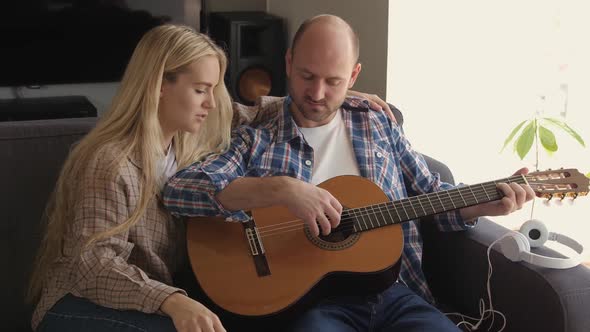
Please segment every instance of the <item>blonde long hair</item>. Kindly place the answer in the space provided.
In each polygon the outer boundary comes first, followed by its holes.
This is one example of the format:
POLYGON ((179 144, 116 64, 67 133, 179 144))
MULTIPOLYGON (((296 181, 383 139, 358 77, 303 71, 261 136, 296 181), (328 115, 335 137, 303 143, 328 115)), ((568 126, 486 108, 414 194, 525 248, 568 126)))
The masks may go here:
POLYGON ((46 209, 47 229, 38 252, 28 294, 29 301, 37 301, 43 286, 43 279, 55 259, 62 253, 65 239, 72 225, 81 194, 80 181, 86 174, 87 167, 96 161, 101 154, 115 146, 122 151, 112 163, 113 180, 117 166, 133 153, 137 153, 141 164, 140 194, 137 207, 128 219, 115 227, 94 235, 86 242, 86 248, 95 242, 126 231, 140 220, 158 189, 157 161, 162 158, 163 134, 158 118, 159 98, 163 79, 172 80, 189 65, 206 56, 216 56, 220 65, 220 80, 214 91, 216 109, 207 116, 205 125, 195 134, 180 131, 173 137, 178 167, 182 168, 202 159, 209 154, 221 153, 229 147, 232 113, 231 100, 223 81, 227 63, 225 53, 206 36, 184 26, 164 25, 153 28, 144 35, 135 49, 110 108, 101 118, 94 129, 73 148, 61 171, 54 191, 46 209))

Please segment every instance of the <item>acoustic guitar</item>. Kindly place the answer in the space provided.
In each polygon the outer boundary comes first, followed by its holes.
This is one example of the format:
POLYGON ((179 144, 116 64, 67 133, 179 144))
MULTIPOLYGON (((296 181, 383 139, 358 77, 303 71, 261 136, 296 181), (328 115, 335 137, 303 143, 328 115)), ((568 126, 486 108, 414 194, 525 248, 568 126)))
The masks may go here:
POLYGON ((224 310, 236 315, 260 318, 286 313, 306 305, 322 296, 383 290, 396 281, 404 244, 401 223, 412 220, 503 198, 496 186, 498 182, 529 184, 539 197, 565 199, 587 194, 589 190, 589 179, 575 169, 563 169, 538 172, 416 196, 391 202, 379 187, 367 179, 355 176, 337 176, 318 185, 330 192, 344 207, 340 224, 330 235, 317 237, 311 234, 307 227, 283 206, 256 209, 250 212, 251 220, 245 223, 226 222, 221 218, 190 218, 187 222, 187 243, 190 262, 199 285, 209 299, 224 310))

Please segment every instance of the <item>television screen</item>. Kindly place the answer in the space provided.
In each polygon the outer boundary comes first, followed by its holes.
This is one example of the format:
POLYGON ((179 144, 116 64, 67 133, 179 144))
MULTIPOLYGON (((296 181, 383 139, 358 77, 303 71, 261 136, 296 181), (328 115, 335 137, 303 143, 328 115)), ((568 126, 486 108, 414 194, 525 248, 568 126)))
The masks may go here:
POLYGON ((166 19, 154 16, 146 11, 129 9, 124 5, 124 1, 89 0, 2 0, 0 6, 0 86, 12 86, 104 82, 114 82, 120 80, 126 65, 138 41, 145 32, 153 27, 165 23, 166 19))

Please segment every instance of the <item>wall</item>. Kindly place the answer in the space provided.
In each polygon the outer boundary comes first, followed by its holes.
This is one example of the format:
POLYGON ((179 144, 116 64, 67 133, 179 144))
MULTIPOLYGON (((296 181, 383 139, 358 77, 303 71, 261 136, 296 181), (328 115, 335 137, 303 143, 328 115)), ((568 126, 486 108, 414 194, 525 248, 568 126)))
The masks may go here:
POLYGON ((266 11, 266 0, 208 0, 207 3, 208 9, 210 12, 229 11, 266 11))
POLYGON ((386 68, 387 64, 387 48, 388 0, 359 1, 355 0, 325 0, 321 1, 309 0, 290 1, 278 0, 268 0, 268 12, 275 15, 285 18, 290 43, 294 33, 300 24, 306 19, 319 14, 334 14, 341 17, 351 24, 358 34, 360 39, 360 61, 362 65, 362 71, 354 89, 378 94, 384 98, 386 94, 387 74, 386 68))

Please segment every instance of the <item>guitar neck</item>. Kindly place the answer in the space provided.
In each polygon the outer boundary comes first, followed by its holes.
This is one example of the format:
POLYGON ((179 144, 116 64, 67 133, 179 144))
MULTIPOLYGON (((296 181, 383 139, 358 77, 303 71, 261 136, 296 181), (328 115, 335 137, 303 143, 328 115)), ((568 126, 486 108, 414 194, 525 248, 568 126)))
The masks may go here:
POLYGON ((378 204, 363 207, 344 210, 342 216, 354 220, 354 232, 359 232, 433 215, 450 211, 482 203, 498 200, 504 197, 497 188, 497 184, 502 182, 507 183, 527 184, 527 179, 522 175, 517 175, 508 178, 436 192, 415 196, 409 198, 378 204))

